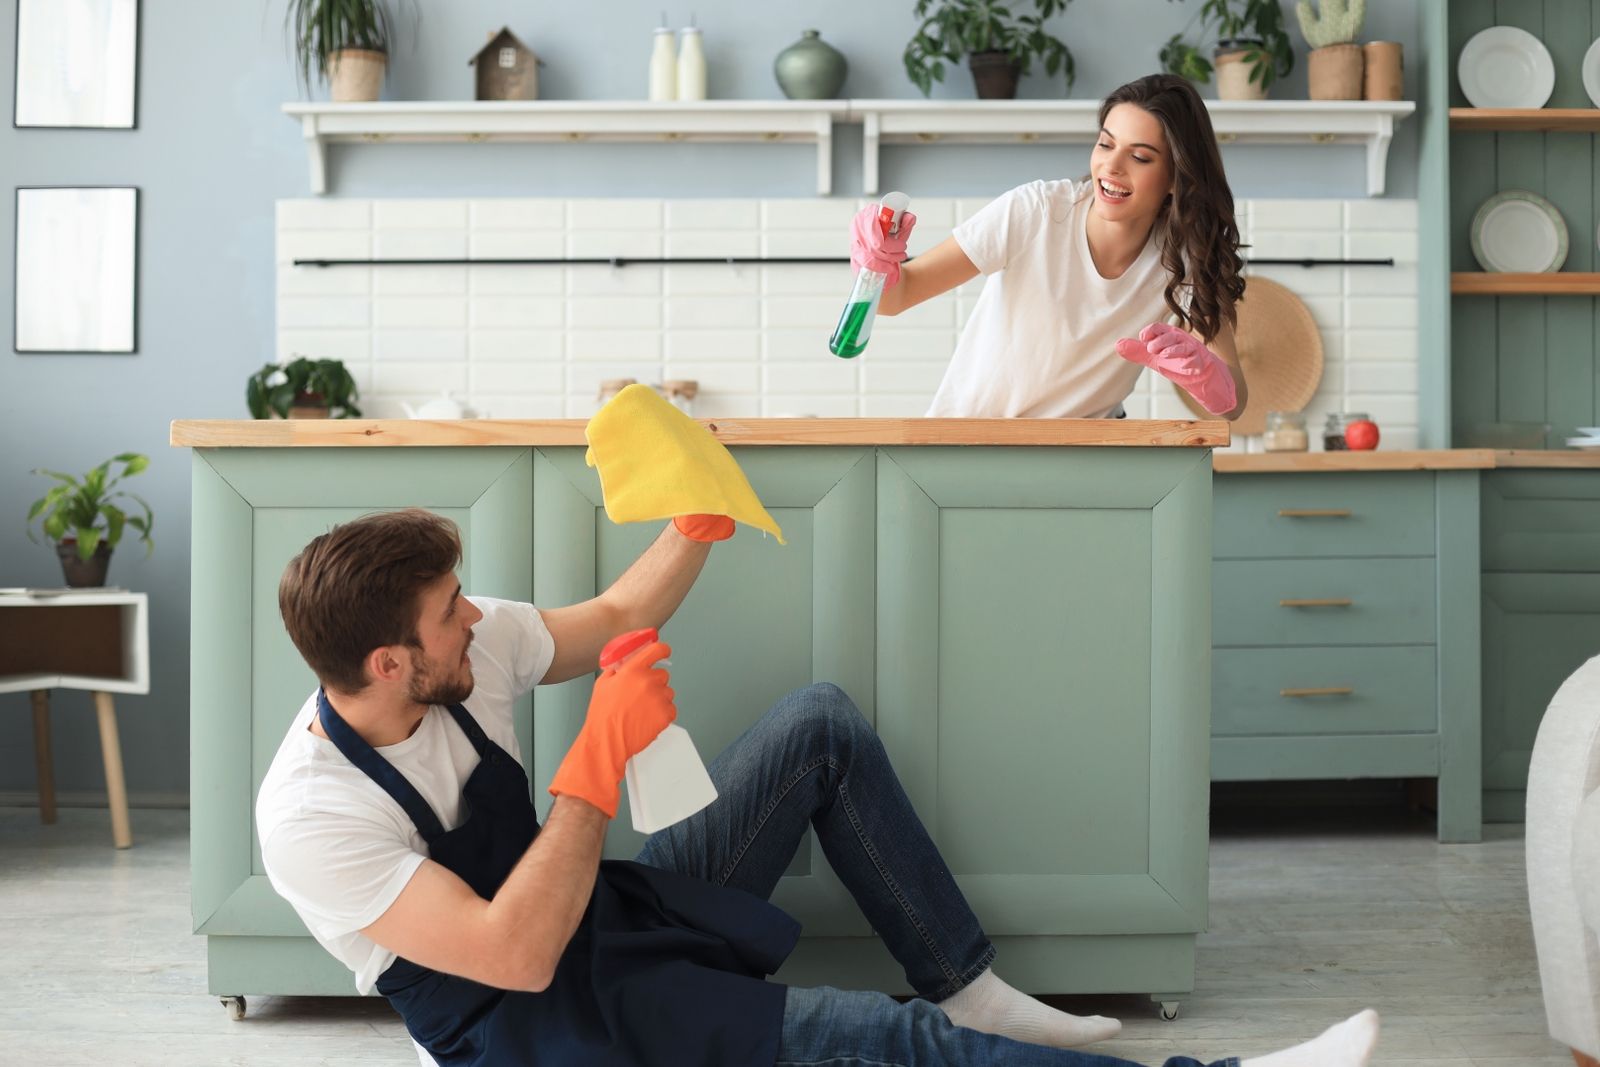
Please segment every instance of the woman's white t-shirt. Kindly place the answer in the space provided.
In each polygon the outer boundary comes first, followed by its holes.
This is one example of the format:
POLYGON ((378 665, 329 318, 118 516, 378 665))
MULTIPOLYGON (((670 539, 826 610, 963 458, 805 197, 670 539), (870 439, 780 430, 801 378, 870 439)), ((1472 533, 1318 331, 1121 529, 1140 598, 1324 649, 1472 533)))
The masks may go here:
MULTIPOLYGON (((333 743, 307 729, 318 706, 314 692, 300 708, 262 783, 255 808, 263 865, 273 889, 291 904, 316 940, 355 973, 357 991, 367 994, 396 956, 360 933, 389 909, 428 854, 428 846, 402 807, 340 753, 333 743)), ((469 655, 475 689, 463 704, 491 740, 520 761, 513 716, 513 702, 543 678, 554 656, 554 642, 538 611, 531 604, 471 597, 485 616, 474 625, 469 655)), ((462 789, 480 757, 445 707, 433 706, 409 738, 375 750, 411 782, 448 832, 463 821, 462 789)))
POLYGON ((1163 292, 1168 280, 1154 235, 1131 266, 1118 279, 1103 278, 1088 251, 1087 224, 1094 197, 1091 182, 1034 181, 1003 194, 953 231, 956 242, 987 280, 959 339, 947 371, 927 413, 928 417, 1111 417, 1120 413, 1121 403, 1133 390, 1143 368, 1117 355, 1115 341, 1137 335, 1148 323, 1170 319, 1163 292))

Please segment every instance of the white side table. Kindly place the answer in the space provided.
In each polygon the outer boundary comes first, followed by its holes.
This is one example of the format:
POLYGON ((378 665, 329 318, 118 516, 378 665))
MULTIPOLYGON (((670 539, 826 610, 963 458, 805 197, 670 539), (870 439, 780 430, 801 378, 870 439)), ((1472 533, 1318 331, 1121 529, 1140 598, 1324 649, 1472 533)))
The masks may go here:
POLYGON ((126 848, 132 844, 125 781, 113 703, 113 693, 149 693, 148 603, 146 594, 106 590, 29 590, 0 593, 0 693, 27 692, 31 693, 41 818, 46 824, 55 822, 56 810, 50 739, 49 694, 52 689, 84 689, 92 694, 97 714, 115 847, 126 848))

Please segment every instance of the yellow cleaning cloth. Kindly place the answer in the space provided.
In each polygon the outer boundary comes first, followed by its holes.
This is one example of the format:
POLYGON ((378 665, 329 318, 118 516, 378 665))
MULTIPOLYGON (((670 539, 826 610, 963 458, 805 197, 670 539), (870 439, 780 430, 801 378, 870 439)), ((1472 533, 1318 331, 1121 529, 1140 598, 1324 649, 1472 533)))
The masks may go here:
POLYGON ((647 385, 635 384, 624 388, 589 421, 584 432, 589 445, 585 462, 599 471, 606 514, 615 523, 641 522, 692 514, 722 515, 773 534, 781 545, 785 543, 779 526, 766 511, 730 452, 704 427, 677 409, 647 385))

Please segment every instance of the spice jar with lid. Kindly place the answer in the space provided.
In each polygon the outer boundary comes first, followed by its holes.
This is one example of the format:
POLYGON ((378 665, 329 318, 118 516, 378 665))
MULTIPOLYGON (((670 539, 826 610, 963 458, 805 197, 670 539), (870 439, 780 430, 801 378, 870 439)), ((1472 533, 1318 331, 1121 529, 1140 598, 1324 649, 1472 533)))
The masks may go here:
POLYGON ((1351 422, 1366 421, 1370 418, 1365 412, 1329 412, 1324 428, 1324 448, 1329 451, 1348 450, 1344 431, 1351 422))
POLYGON ((1267 414, 1263 442, 1264 450, 1268 452, 1303 452, 1308 450, 1308 435, 1303 412, 1272 411, 1267 414))
POLYGON ((685 414, 692 415, 693 402, 698 392, 698 380, 666 380, 661 383, 660 390, 666 399, 685 414))
POLYGON ((615 378, 600 381, 597 399, 597 403, 602 407, 626 387, 636 383, 636 378, 615 378))

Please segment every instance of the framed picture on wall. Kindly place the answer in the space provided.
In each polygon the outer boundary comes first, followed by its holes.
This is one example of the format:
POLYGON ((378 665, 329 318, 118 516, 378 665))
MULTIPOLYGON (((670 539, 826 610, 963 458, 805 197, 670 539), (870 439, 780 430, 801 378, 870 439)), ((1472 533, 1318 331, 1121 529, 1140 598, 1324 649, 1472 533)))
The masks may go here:
POLYGON ((137 189, 130 187, 18 187, 15 200, 14 348, 17 353, 132 353, 136 351, 137 189))
POLYGON ((17 0, 16 71, 13 124, 18 127, 134 129, 136 122, 138 0, 17 0))

